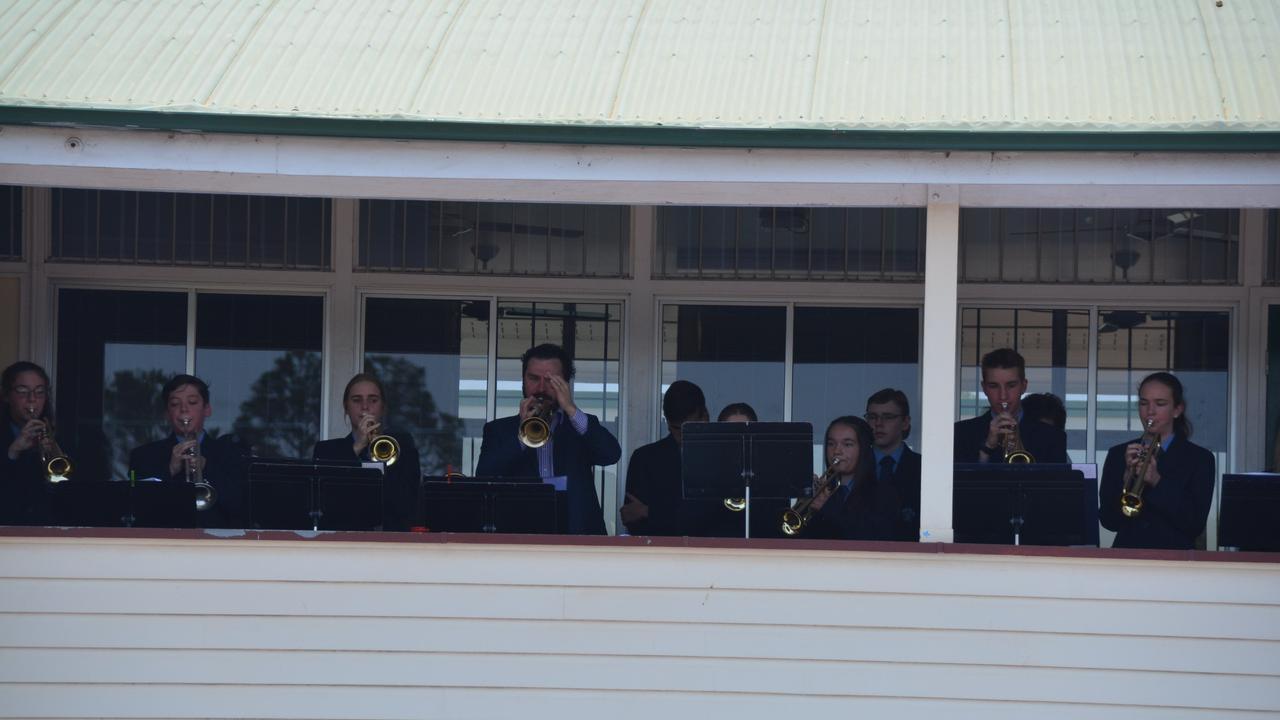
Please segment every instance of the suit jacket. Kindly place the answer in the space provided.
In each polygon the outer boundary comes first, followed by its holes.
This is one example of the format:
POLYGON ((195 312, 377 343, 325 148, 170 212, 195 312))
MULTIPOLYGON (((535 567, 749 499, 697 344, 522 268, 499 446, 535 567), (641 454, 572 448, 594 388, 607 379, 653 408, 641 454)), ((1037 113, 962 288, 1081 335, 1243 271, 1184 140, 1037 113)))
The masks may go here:
MULTIPOLYGON (((389 434, 399 444, 399 455, 394 464, 386 468, 383 478, 383 529, 395 531, 406 531, 419 522, 419 496, 421 481, 420 458, 412 437, 407 434, 394 432, 389 434)), ((345 437, 318 442, 313 448, 313 458, 317 460, 356 461, 370 462, 368 448, 358 457, 353 450, 353 436, 349 434, 345 437)))
MULTIPOLYGON (((588 426, 585 434, 579 435, 567 418, 562 417, 552 435, 553 465, 554 472, 567 478, 566 496, 567 530, 570 534, 605 534, 606 530, 599 500, 595 490, 593 467, 615 464, 621 457, 621 449, 617 440, 593 415, 587 414, 588 426)), ((520 477, 539 477, 537 450, 526 447, 517 440, 520 419, 517 415, 491 421, 484 426, 481 453, 475 472, 477 476, 520 477)))
MULTIPOLYGON (((1037 420, 1025 420, 1018 424, 1023 444, 1038 463, 1070 463, 1067 453, 1065 433, 1037 420)), ((979 452, 985 445, 992 416, 990 410, 983 415, 954 423, 954 463, 979 463, 979 452)))
POLYGON ((1212 453, 1181 436, 1175 436, 1167 451, 1159 452, 1156 461, 1161 480, 1156 486, 1144 488, 1142 509, 1137 517, 1126 518, 1121 511, 1120 499, 1125 471, 1125 448, 1128 442, 1112 446, 1106 457, 1099 492, 1099 518, 1103 526, 1117 533, 1112 547, 1143 548, 1192 549, 1205 526, 1215 487, 1215 460, 1212 453))
POLYGON ((900 504, 895 521, 894 539, 911 542, 919 541, 919 523, 921 484, 921 455, 908 447, 904 446, 902 455, 894 470, 893 479, 893 487, 900 504))
MULTIPOLYGON (((201 453, 206 459, 204 474, 206 482, 213 486, 217 494, 214 506, 197 514, 197 526, 207 528, 246 528, 249 522, 246 491, 247 449, 233 436, 229 435, 213 438, 206 434, 200 445, 201 453)), ((130 452, 130 469, 138 479, 155 477, 167 482, 185 482, 185 473, 181 468, 178 474, 169 475, 169 462, 174 446, 178 444, 177 437, 171 436, 136 448, 130 452)))

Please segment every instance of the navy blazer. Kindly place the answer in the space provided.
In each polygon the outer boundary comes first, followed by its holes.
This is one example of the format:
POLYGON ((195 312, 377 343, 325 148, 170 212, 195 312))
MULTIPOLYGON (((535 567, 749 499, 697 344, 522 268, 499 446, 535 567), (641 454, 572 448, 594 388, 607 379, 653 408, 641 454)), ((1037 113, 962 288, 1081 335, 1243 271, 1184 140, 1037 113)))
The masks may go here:
POLYGON ((921 455, 904 445, 902 455, 894 470, 893 479, 893 486, 900 503, 895 524, 896 528, 894 539, 911 542, 919 541, 919 525, 922 461, 921 455))
MULTIPOLYGON (((248 450, 234 436, 228 435, 212 438, 207 433, 200 445, 201 453, 206 459, 204 476, 206 481, 213 486, 217 494, 214 506, 197 514, 197 525, 204 528, 244 528, 248 526, 246 479, 248 450)), ((169 475, 169 462, 174 446, 178 444, 177 437, 171 436, 133 449, 130 455, 129 467, 138 480, 155 477, 167 482, 185 482, 185 473, 181 468, 178 474, 169 475)))
MULTIPOLYGON (((1027 420, 1019 423, 1020 433, 1024 447, 1029 451, 1037 463, 1070 463, 1066 447, 1066 434, 1047 424, 1036 420, 1027 420)), ((992 416, 989 409, 984 415, 954 423, 954 463, 979 463, 979 452, 985 445, 992 416)))
POLYGON ((1213 453, 1177 434, 1167 450, 1159 453, 1156 461, 1161 480, 1156 486, 1144 488, 1142 509, 1137 517, 1129 518, 1122 514, 1120 499, 1125 471, 1125 448, 1131 441, 1113 446, 1106 456, 1099 492, 1099 518, 1103 526, 1117 533, 1112 547, 1143 548, 1192 549, 1199 535, 1204 531, 1215 487, 1216 465, 1213 453))
POLYGON ((862 502, 851 492, 843 504, 828 502, 814 515, 803 531, 803 537, 821 539, 869 540, 896 540, 902 503, 897 492, 892 486, 881 483, 874 476, 866 480, 871 486, 862 502))
MULTIPOLYGON (((568 419, 562 417, 552 436, 554 474, 566 476, 567 531, 571 534, 606 534, 600 502, 595 490, 594 466, 614 465, 621 458, 621 449, 617 440, 593 415, 587 414, 588 424, 586 434, 579 435, 568 419)), ((484 426, 481 451, 475 472, 477 477, 539 477, 537 450, 525 447, 518 439, 519 415, 492 420, 484 426)))
MULTIPOLYGON (((419 453, 411 435, 393 432, 388 434, 399 444, 399 455, 394 464, 386 468, 383 477, 383 529, 395 531, 406 531, 418 523, 421 476, 419 453)), ((313 458, 317 460, 354 461, 371 461, 367 447, 360 457, 353 450, 354 437, 349 433, 346 437, 317 442, 313 450, 313 458)))
POLYGON ((7 415, 0 422, 0 499, 0 524, 9 525, 32 524, 44 524, 47 507, 47 496, 44 478, 44 469, 41 464, 39 446, 34 446, 19 454, 16 460, 8 460, 8 448, 16 438, 7 415))

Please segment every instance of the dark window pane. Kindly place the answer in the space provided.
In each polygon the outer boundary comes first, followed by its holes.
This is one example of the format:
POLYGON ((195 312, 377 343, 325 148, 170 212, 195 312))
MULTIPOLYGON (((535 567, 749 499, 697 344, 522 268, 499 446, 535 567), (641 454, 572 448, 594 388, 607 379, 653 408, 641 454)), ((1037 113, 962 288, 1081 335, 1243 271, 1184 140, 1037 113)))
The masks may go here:
POLYGON ((1238 283, 1239 210, 1099 209, 1073 210, 1047 209, 970 209, 961 210, 961 280, 969 282, 1031 282, 1227 284, 1238 283))
POLYGON ((330 261, 331 203, 328 199, 229 195, 210 195, 59 189, 53 189, 53 259, 82 261, 327 269, 330 261))
POLYGON ((625 273, 625 255, 629 248, 629 207, 617 205, 546 204, 377 200, 361 200, 357 259, 360 269, 510 275, 550 275, 619 277, 625 273))
POLYGON ((387 392, 387 427, 411 433, 419 450, 424 474, 444 474, 450 467, 470 474, 478 457, 486 414, 489 308, 487 301, 368 298, 365 308, 365 370, 379 377, 387 392))
POLYGON ((658 261, 654 272, 660 277, 713 277, 799 279, 923 279, 924 211, 918 208, 692 207, 663 207, 658 209, 658 261))
POLYGON ((205 426, 212 432, 223 433, 234 431, 262 456, 309 457, 315 442, 319 439, 323 302, 321 297, 203 294, 197 295, 196 374, 209 384, 214 413, 205 426))
POLYGON ((753 406, 761 420, 781 420, 784 416, 784 361, 786 353, 786 309, 778 307, 669 305, 663 308, 662 346, 663 350, 662 378, 663 388, 678 379, 691 380, 703 389, 713 418, 723 406, 734 402, 747 402, 753 406))
POLYGON ((826 425, 835 418, 844 415, 863 415, 866 397, 887 386, 904 391, 912 407, 919 407, 919 313, 918 309, 806 307, 796 307, 794 313, 792 420, 812 423, 817 444, 821 442, 826 425))
POLYGON ((0 185, 0 259, 20 259, 23 253, 22 226, 22 201, 23 195, 21 187, 0 185))
POLYGON ((129 453, 133 448, 164 436, 167 432, 160 393, 165 381, 186 369, 187 294, 170 293, 63 289, 58 293, 57 366, 55 377, 56 410, 60 419, 58 437, 68 443, 63 447, 77 464, 77 477, 89 480, 126 477, 129 453))

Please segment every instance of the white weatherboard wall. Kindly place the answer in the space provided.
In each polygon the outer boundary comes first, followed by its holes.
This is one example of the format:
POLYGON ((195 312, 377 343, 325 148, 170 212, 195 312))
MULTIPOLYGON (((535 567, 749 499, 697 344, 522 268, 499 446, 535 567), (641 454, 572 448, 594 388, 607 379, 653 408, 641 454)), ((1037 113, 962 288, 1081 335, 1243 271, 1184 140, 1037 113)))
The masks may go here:
POLYGON ((653 717, 775 718, 814 714, 964 718, 1170 718, 1275 717, 1280 705, 1280 564, 845 551, 465 544, 8 537, 0 539, 0 715, 7 717, 324 717, 328 718, 653 717))

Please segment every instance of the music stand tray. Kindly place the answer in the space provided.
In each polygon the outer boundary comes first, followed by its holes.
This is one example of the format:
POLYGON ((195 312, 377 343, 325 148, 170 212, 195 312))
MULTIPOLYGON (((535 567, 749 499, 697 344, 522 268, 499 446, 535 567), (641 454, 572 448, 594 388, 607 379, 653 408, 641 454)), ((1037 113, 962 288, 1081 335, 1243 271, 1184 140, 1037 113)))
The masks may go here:
POLYGON ((377 468, 367 468, 356 462, 279 459, 266 460, 258 459, 250 463, 248 471, 250 525, 256 528, 331 530, 374 530, 383 527, 383 472, 377 468))
POLYGON ((49 522, 54 525, 88 527, 196 528, 195 489, 193 485, 183 482, 82 481, 72 480, 50 486, 49 491, 49 522))
POLYGON ((812 492, 812 424, 802 422, 719 422, 713 423, 691 422, 682 426, 681 467, 684 498, 724 498, 745 497, 749 485, 751 498, 786 499, 805 496, 812 492))
POLYGON ((1248 551, 1280 552, 1280 532, 1275 519, 1280 516, 1280 474, 1272 473, 1223 474, 1220 501, 1218 543, 1219 547, 1248 551))
POLYGON ((422 514, 426 527, 432 532, 473 532, 531 534, 551 534, 559 532, 559 495, 553 486, 536 477, 520 478, 477 477, 463 478, 427 475, 424 479, 422 497, 422 514))
POLYGON ((953 486, 953 521, 955 542, 963 543, 1098 547, 1097 495, 1096 482, 1068 464, 976 464, 955 464, 953 486))

